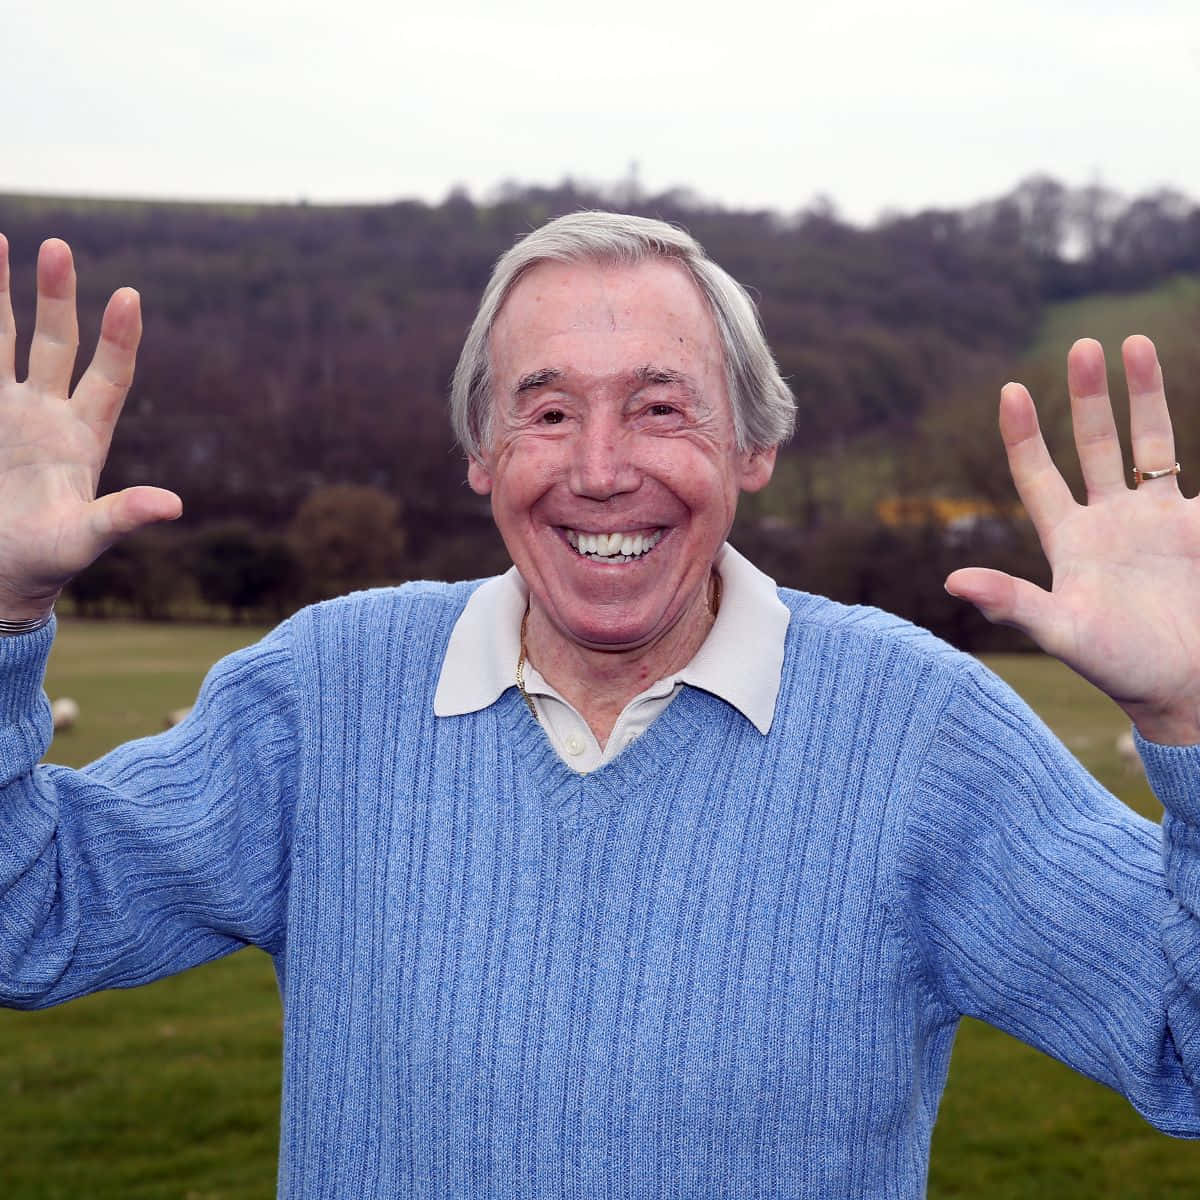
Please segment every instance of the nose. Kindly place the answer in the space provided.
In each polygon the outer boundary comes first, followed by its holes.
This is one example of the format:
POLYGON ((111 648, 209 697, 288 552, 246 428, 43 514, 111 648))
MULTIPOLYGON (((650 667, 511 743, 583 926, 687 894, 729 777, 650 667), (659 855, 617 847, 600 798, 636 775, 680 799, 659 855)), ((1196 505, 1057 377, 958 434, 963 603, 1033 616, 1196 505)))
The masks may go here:
POLYGON ((642 477, 636 464, 632 435, 615 422, 599 419, 584 421, 583 427, 574 435, 570 468, 570 487, 574 494, 590 499, 603 501, 615 496, 636 490, 642 477))

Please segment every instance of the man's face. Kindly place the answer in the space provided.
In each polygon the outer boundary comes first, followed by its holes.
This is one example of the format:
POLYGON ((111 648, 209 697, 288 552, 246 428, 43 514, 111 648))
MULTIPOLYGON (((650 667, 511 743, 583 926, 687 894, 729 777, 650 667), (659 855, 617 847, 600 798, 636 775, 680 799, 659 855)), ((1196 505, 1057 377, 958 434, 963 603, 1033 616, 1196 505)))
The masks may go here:
POLYGON ((737 450, 720 341, 706 302, 685 269, 662 259, 631 266, 543 263, 527 273, 510 293, 493 327, 490 343, 494 408, 491 444, 469 467, 469 483, 479 494, 490 494, 495 519, 509 553, 555 635, 587 649, 617 651, 648 647, 690 622, 706 619, 710 565, 731 528, 740 489, 758 490, 770 479, 775 451, 752 453, 737 450))

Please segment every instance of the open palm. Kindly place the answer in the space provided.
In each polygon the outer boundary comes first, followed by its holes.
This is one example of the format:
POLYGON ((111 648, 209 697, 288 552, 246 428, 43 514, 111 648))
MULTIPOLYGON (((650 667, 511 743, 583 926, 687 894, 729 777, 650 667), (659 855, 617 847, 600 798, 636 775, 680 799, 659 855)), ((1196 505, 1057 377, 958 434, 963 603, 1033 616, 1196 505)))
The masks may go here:
POLYGON ((0 619, 23 620, 48 612, 63 584, 121 536, 150 523, 179 516, 182 502, 173 493, 152 487, 133 487, 97 500, 98 480, 133 373, 141 326, 138 294, 127 287, 116 292, 107 305, 95 354, 73 393, 68 392, 78 342, 74 269, 69 247, 58 239, 45 242, 39 254, 37 314, 26 381, 18 382, 15 375, 16 332, 11 306, 7 242, 0 236, 0 619))
POLYGON ((972 567, 954 572, 947 581, 947 590, 976 604, 989 619, 1020 627, 1039 644, 1112 696, 1150 740, 1178 744, 1200 743, 1200 509, 1180 492, 1176 476, 1174 439, 1157 355, 1149 339, 1135 335, 1124 342, 1123 357, 1129 389, 1133 456, 1138 467, 1159 476, 1129 487, 1107 388, 1104 355, 1100 344, 1087 338, 1074 344, 1067 358, 1075 441, 1087 491, 1087 503, 1078 505, 1045 447, 1030 394, 1018 383, 1002 390, 1000 424, 1013 479, 1053 570, 1050 590, 996 571, 972 567))

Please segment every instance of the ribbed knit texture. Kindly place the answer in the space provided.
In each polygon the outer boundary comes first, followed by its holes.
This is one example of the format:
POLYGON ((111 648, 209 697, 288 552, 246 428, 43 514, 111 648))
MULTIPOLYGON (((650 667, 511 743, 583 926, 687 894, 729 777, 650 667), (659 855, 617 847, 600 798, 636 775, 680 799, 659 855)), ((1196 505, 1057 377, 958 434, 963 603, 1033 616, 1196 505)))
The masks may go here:
POLYGON ((1151 774, 1171 811, 1165 883, 1159 833, 1099 789, 1015 697, 971 660, 889 616, 783 591, 794 613, 775 725, 765 738, 723 701, 688 687, 639 740, 594 775, 577 776, 559 760, 513 689, 483 713, 435 719, 431 702, 446 642, 470 588, 427 584, 354 596, 300 613, 264 642, 214 667, 192 718, 168 734, 123 748, 83 773, 33 768, 50 732, 38 684, 49 633, 0 642, 0 998, 12 1005, 50 1004, 102 986, 128 986, 255 942, 275 955, 286 1005, 280 1194, 289 1198, 408 1197, 921 1197, 931 1130, 960 1014, 989 1019, 1130 1096, 1145 1115, 1174 1133, 1200 1134, 1197 1095, 1186 1079, 1200 1056, 1200 945, 1194 913, 1199 887, 1200 751, 1146 748, 1151 774))

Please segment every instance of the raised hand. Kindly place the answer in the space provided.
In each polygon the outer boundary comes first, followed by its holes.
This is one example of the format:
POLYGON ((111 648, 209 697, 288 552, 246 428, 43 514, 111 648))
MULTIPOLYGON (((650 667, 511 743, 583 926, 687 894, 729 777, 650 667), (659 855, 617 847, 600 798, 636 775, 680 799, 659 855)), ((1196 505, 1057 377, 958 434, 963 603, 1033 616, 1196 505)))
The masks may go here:
POLYGON ((41 245, 37 270, 37 313, 25 382, 16 381, 14 361, 16 334, 11 305, 7 241, 0 235, 0 618, 16 622, 48 613, 63 585, 121 536, 148 524, 177 517, 183 508, 179 496, 159 488, 135 487, 97 499, 97 483, 132 376, 141 327, 139 297, 131 287, 118 290, 107 303, 94 356, 72 395, 67 395, 78 342, 74 267, 68 245, 54 238, 41 245))
POLYGON ((1047 451, 1029 393, 1020 384, 1008 384, 1001 393, 1000 426, 1013 479, 1052 568, 1052 590, 992 570, 969 568, 953 572, 946 582, 947 590, 976 604, 988 619, 1019 627, 1050 652, 1109 694, 1127 712, 1147 739, 1169 744, 1200 743, 1200 515, 1196 500, 1182 496, 1175 473, 1174 439, 1156 352, 1149 338, 1134 335, 1124 342, 1123 356, 1130 397, 1132 447, 1135 466, 1146 472, 1167 471, 1134 487, 1123 461, 1110 401, 1102 346, 1089 338, 1075 343, 1068 356, 1068 378, 1075 440, 1087 491, 1087 504, 1077 504, 1047 451))

